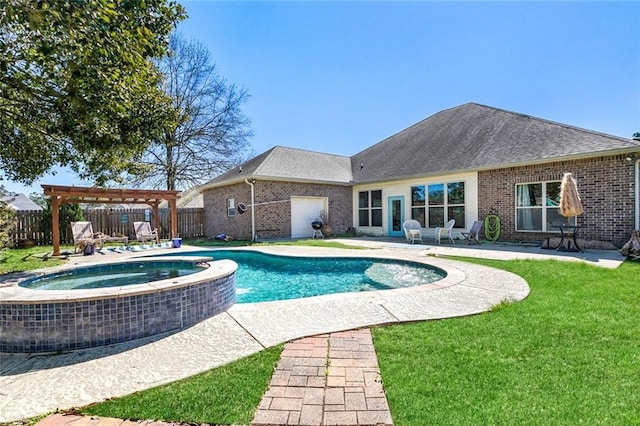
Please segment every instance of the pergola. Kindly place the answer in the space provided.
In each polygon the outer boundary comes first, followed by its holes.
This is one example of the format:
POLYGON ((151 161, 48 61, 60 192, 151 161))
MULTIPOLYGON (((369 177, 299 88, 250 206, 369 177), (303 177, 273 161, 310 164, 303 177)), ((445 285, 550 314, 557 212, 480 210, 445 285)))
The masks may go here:
POLYGON ((159 217, 158 210, 160 202, 164 200, 168 201, 170 212, 171 234, 172 239, 177 236, 177 200, 180 196, 178 191, 156 190, 112 189, 49 185, 43 184, 44 194, 50 197, 52 209, 52 218, 53 256, 60 256, 59 207, 64 203, 93 203, 134 204, 144 204, 152 206, 154 215, 154 227, 159 229, 159 217))

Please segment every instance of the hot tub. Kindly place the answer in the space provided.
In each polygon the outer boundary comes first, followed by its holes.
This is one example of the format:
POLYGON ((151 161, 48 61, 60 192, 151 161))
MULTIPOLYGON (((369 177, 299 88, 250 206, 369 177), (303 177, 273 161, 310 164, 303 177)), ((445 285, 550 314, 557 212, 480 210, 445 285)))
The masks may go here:
POLYGON ((43 274, 15 280, 13 284, 0 288, 0 352, 19 353, 50 352, 94 347, 127 341, 183 329, 226 310, 235 303, 235 273, 238 265, 233 261, 223 260, 212 262, 210 257, 139 258, 126 261, 64 269, 52 274, 43 274), (20 284, 46 281, 47 276, 58 277, 62 274, 80 270, 84 273, 94 271, 97 276, 103 276, 107 268, 120 268, 124 265, 141 264, 150 269, 162 265, 172 264, 176 267, 202 265, 201 271, 181 276, 172 276, 138 284, 112 285, 108 287, 56 290, 44 290, 25 288, 20 284))

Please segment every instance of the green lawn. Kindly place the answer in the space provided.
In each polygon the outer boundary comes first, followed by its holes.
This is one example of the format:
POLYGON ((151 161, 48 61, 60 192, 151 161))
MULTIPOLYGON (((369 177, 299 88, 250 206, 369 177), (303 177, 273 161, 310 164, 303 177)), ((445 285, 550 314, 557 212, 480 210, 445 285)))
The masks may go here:
POLYGON ((473 261, 511 271, 525 278, 531 287, 531 293, 525 301, 488 313, 471 317, 374 328, 373 335, 388 399, 396 425, 435 425, 504 424, 513 425, 640 424, 640 263, 627 262, 616 270, 608 270, 579 263, 550 261, 473 261))
POLYGON ((129 419, 153 419, 188 423, 229 424, 249 424, 263 394, 266 390, 274 368, 284 345, 279 345, 232 363, 174 383, 135 393, 126 397, 111 400, 82 409, 81 413, 93 415, 129 419))
MULTIPOLYGON (((42 268, 57 266, 63 263, 62 260, 50 257, 53 250, 51 246, 39 246, 25 249, 8 249, 0 250, 0 275, 9 273, 27 271, 42 268)), ((73 250, 73 246, 69 248, 65 247, 65 249, 73 250)))

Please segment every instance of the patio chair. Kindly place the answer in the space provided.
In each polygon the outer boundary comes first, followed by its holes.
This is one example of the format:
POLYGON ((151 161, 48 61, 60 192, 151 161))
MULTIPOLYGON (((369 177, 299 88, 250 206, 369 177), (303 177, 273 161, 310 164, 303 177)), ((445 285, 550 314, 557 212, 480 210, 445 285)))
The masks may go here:
POLYGON ((136 236, 136 240, 143 243, 148 240, 154 240, 159 244, 159 237, 157 228, 152 230, 149 222, 134 222, 134 229, 136 236))
POLYGON ((101 249, 103 245, 105 235, 101 233, 94 233, 91 222, 81 221, 83 222, 71 222, 71 226, 74 243, 74 253, 83 252, 89 244, 97 245, 101 249))
POLYGON ((418 221, 414 220, 408 220, 403 223, 403 228, 405 235, 407 243, 411 243, 412 244, 417 241, 423 244, 422 235, 422 226, 418 221))
POLYGON ((440 244, 441 242, 441 237, 443 236, 448 237, 450 241, 454 244, 456 243, 453 239, 452 234, 452 230, 455 224, 455 219, 451 219, 444 227, 436 227, 435 230, 435 238, 437 243, 440 244))
POLYGON ((470 244, 480 244, 479 237, 479 233, 482 226, 482 221, 474 221, 474 222, 469 232, 461 232, 465 239, 465 243, 470 244))

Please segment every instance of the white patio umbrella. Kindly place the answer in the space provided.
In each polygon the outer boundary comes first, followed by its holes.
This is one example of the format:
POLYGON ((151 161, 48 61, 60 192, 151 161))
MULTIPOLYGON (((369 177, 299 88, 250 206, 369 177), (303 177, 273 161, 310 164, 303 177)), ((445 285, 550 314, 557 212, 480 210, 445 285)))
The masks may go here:
POLYGON ((564 173, 561 186, 559 209, 559 213, 563 216, 567 217, 567 225, 571 217, 577 216, 583 213, 583 209, 576 182, 571 173, 564 173))

